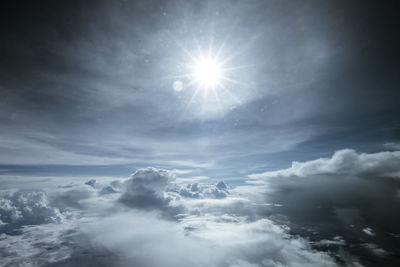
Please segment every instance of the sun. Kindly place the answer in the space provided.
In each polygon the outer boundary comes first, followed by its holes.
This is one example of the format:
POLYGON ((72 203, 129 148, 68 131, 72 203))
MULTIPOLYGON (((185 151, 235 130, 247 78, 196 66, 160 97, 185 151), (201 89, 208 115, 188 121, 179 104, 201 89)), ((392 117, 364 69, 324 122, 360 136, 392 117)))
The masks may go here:
POLYGON ((220 84, 222 76, 222 69, 220 65, 216 59, 212 58, 204 58, 196 61, 193 67, 193 77, 196 83, 205 89, 214 88, 219 84, 220 84))
POLYGON ((188 49, 175 39, 175 40, 184 53, 185 57, 179 58, 178 67, 180 74, 174 76, 173 87, 174 92, 180 99, 184 99, 187 102, 180 117, 181 118, 185 117, 188 110, 197 114, 203 118, 222 115, 229 109, 242 103, 240 97, 236 94, 240 89, 243 83, 233 78, 238 76, 238 71, 248 67, 245 65, 235 65, 236 58, 242 51, 234 52, 227 50, 225 46, 228 41, 227 37, 219 46, 215 46, 214 42, 211 40, 208 45, 203 40, 204 46, 199 45, 200 42, 195 39, 194 45, 190 47, 192 50, 188 49))

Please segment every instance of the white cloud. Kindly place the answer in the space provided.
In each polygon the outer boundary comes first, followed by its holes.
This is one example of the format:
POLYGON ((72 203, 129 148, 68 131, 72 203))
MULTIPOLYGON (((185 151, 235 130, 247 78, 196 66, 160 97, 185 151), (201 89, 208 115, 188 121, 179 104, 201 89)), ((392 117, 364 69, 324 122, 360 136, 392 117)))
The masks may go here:
POLYGON ((201 184, 197 183, 189 184, 183 186, 178 189, 178 192, 180 196, 188 198, 208 198, 221 199, 226 198, 229 194, 228 188, 224 182, 220 180, 216 185, 208 184, 201 184))
POLYGON ((373 230, 369 227, 365 227, 367 228, 362 229, 362 233, 363 232, 368 235, 371 236, 375 236, 375 234, 373 230))
POLYGON ((293 176, 304 177, 313 175, 330 174, 351 174, 355 175, 359 174, 368 173, 378 174, 384 176, 394 176, 400 179, 400 175, 396 175, 400 172, 400 151, 384 152, 369 154, 362 153, 358 155, 354 150, 348 149, 336 151, 331 158, 322 158, 302 163, 300 162, 293 162, 291 167, 287 169, 256 174, 249 175, 250 178, 259 179, 266 179, 276 177, 286 177, 293 176))
MULTIPOLYGON (((99 266, 124 266, 128 265, 153 266, 278 266, 286 265, 295 266, 335 266, 334 260, 325 253, 313 251, 305 239, 290 236, 285 227, 278 226, 268 219, 249 220, 246 215, 240 216, 234 214, 241 203, 247 203, 245 199, 236 198, 228 196, 223 199, 219 199, 212 195, 204 194, 202 199, 185 200, 184 198, 177 200, 189 213, 181 215, 172 220, 166 219, 163 213, 173 204, 166 189, 175 178, 168 170, 148 168, 139 170, 122 183, 118 181, 123 193, 116 192, 113 198, 105 198, 100 193, 108 185, 100 181, 87 183, 74 183, 51 189, 51 201, 45 201, 47 209, 56 210, 61 206, 70 216, 60 215, 64 220, 58 222, 42 220, 35 226, 29 226, 21 229, 21 235, 12 236, 2 235, 0 239, 0 245, 4 245, 0 252, 4 263, 37 266, 49 264, 62 266, 95 264, 99 266), (154 209, 146 203, 149 197, 162 201, 162 205, 154 209), (117 204, 124 196, 128 196, 128 208, 117 204)), ((43 191, 29 194, 31 200, 29 206, 26 201, 17 201, 21 207, 38 206, 48 197, 43 191)), ((228 188, 225 183, 221 182, 215 185, 203 185, 203 194, 211 188, 226 192, 228 188)))
MULTIPOLYGON (((52 187, 47 194, 40 191, 27 194, 8 191, 8 199, 19 199, 12 201, 19 211, 33 207, 43 207, 46 213, 35 212, 36 216, 43 215, 37 226, 27 226, 21 229, 21 235, 14 236, 4 235, 0 238, 0 244, 10 244, 0 251, 5 263, 27 264, 34 266, 53 264, 57 266, 87 264, 107 265, 172 266, 277 266, 285 265, 334 266, 334 260, 326 254, 312 250, 306 239, 289 236, 286 228, 277 225, 265 218, 253 220, 244 213, 240 215, 243 205, 250 204, 248 200, 228 195, 228 186, 222 182, 215 184, 189 185, 194 190, 202 193, 202 199, 173 198, 180 195, 168 189, 181 185, 171 183, 175 180, 174 174, 166 170, 153 168, 145 168, 137 171, 129 179, 104 182, 98 180, 87 183, 71 183, 64 186, 52 187), (170 213, 174 205, 181 206, 186 213, 179 214, 175 211, 172 217, 166 217, 164 213, 170 213), (100 193, 107 187, 116 188, 122 191, 104 195, 100 193), (222 200, 214 194, 214 190, 227 193, 222 200), (51 220, 56 214, 64 220, 51 220)), ((29 216, 24 216, 27 225, 32 222, 29 216)))
POLYGON ((397 170, 395 163, 399 156, 393 152, 370 154, 358 154, 351 150, 338 151, 331 159, 322 159, 298 164, 289 169, 260 175, 265 184, 232 188, 223 182, 215 184, 197 183, 185 184, 175 180, 176 171, 153 168, 140 169, 126 179, 103 180, 99 178, 86 184, 82 181, 48 189, 36 200, 32 198, 32 205, 20 200, 18 210, 33 206, 35 201, 42 203, 44 198, 48 209, 58 211, 63 220, 59 222, 42 220, 38 226, 25 226, 20 236, 14 237, 4 234, 0 239, 0 244, 13 243, 8 248, 0 249, 0 253, 9 263, 16 259, 29 258, 24 263, 46 262, 46 258, 60 266, 91 264, 110 266, 214 266, 337 266, 332 254, 314 249, 329 251, 337 246, 344 250, 351 244, 345 232, 322 237, 323 229, 317 228, 312 241, 297 235, 291 235, 299 218, 305 221, 299 226, 306 228, 321 224, 331 230, 329 222, 337 228, 345 224, 347 228, 354 224, 354 233, 358 234, 355 239, 365 237, 372 245, 362 247, 381 258, 391 255, 389 251, 370 235, 365 235, 365 224, 370 226, 379 237, 383 236, 372 217, 367 219, 372 222, 367 224, 363 221, 365 214, 380 218, 375 215, 382 200, 390 210, 394 207, 387 204, 396 188, 383 182, 391 179, 375 179, 374 176, 382 176, 397 170), (50 240, 40 243, 40 233, 46 232, 50 240), (18 244, 23 242, 29 244, 19 251, 18 244), (279 215, 286 216, 286 220, 275 220, 279 215), (365 205, 365 199, 372 201, 369 205, 365 205), (375 192, 385 192, 384 196, 375 192), (320 208, 316 205, 326 205, 320 208), (68 228, 68 234, 63 230, 68 228), (339 178, 346 175, 346 179, 339 178))
POLYGON ((265 219, 249 223, 234 217, 228 217, 222 220, 219 216, 193 216, 185 218, 179 223, 159 219, 155 213, 126 213, 111 217, 99 222, 95 222, 84 229, 85 233, 91 237, 95 243, 123 256, 124 260, 128 260, 140 266, 267 266, 336 266, 332 258, 325 254, 311 250, 306 240, 289 236, 284 229, 265 219))
POLYGON ((10 191, 0 192, 0 232, 10 232, 24 225, 35 225, 49 223, 61 223, 64 217, 57 208, 51 207, 47 195, 43 192, 38 191, 30 192, 25 192, 17 190, 15 191, 10 191))

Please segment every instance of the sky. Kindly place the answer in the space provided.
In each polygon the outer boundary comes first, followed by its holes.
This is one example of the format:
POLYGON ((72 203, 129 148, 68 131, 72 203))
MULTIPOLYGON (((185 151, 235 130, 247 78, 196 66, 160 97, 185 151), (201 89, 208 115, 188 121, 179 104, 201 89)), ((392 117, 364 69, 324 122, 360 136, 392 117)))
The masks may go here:
POLYGON ((74 266, 84 261, 97 266, 167 266, 303 266, 370 266, 400 263, 398 245, 400 218, 395 214, 400 206, 400 54, 399 21, 395 1, 293 1, 279 0, 223 1, 133 1, 5 1, 0 11, 0 243, 0 255, 7 259, 3 265, 74 266), (132 229, 131 220, 135 229, 144 229, 149 222, 154 222, 154 233, 132 229), (186 253, 170 252, 168 241, 186 253), (22 249, 20 243, 27 238, 30 242, 22 249), (149 249, 162 260, 150 257, 149 249), (264 252, 259 246, 271 247, 264 252), (139 248, 132 255, 131 247, 139 248), (243 242, 233 242, 238 236, 243 242))
POLYGON ((13 0, 2 12, 1 87, 1 170, 7 173, 20 173, 94 175, 104 172, 104 165, 120 175, 128 175, 134 168, 152 166, 175 168, 197 168, 200 175, 240 177, 241 172, 270 170, 289 166, 293 160, 308 160, 315 157, 331 155, 333 151, 351 147, 361 152, 376 152, 384 149, 383 144, 399 142, 398 46, 397 21, 394 6, 366 2, 312 1, 297 3, 290 1, 193 1, 115 1, 79 1, 27 3, 13 0), (211 48, 213 55, 218 54, 226 69, 224 89, 218 87, 219 103, 213 94, 193 96, 195 88, 185 76, 190 70, 186 67, 198 52, 205 53, 211 48), (184 90, 175 91, 173 84, 179 80, 184 90))

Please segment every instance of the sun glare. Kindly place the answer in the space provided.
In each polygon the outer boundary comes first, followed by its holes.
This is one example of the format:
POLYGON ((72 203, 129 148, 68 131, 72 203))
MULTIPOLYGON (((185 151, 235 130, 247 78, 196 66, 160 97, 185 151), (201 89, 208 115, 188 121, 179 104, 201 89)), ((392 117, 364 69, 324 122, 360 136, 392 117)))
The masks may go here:
POLYGON ((230 54, 223 50, 225 46, 225 41, 218 47, 214 47, 211 41, 206 50, 198 45, 196 50, 192 52, 179 43, 178 44, 186 54, 186 60, 180 63, 181 74, 174 77, 173 88, 176 93, 179 93, 180 97, 184 96, 188 100, 181 117, 185 116, 187 110, 196 110, 203 118, 209 116, 214 116, 225 113, 224 111, 233 106, 241 103, 240 98, 234 94, 233 89, 237 89, 240 82, 232 78, 232 72, 244 67, 232 65, 236 54, 230 54))
POLYGON ((208 88, 217 86, 220 82, 221 76, 221 68, 217 61, 215 59, 209 58, 205 58, 207 59, 202 59, 198 61, 194 67, 194 72, 193 74, 195 79, 198 84, 206 89, 208 88))

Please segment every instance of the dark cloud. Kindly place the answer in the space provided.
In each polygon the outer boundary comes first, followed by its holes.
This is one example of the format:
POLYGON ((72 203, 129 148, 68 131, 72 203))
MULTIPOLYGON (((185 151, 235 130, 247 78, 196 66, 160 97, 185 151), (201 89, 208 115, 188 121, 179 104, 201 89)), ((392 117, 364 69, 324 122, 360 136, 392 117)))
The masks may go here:
POLYGON ((293 232, 308 236, 312 239, 328 239, 340 235, 348 245, 348 249, 364 260, 367 265, 373 264, 377 260, 369 256, 363 249, 364 248, 382 256, 380 264, 391 264, 397 261, 396 257, 391 256, 399 254, 398 245, 399 240, 393 236, 393 233, 400 233, 400 229, 397 223, 400 219, 396 212, 400 206, 399 192, 400 188, 400 155, 398 151, 369 154, 359 154, 352 150, 337 151, 331 158, 323 158, 302 163, 294 162, 290 168, 282 170, 253 175, 251 177, 264 180, 267 185, 268 190, 264 198, 269 202, 278 203, 282 205, 269 212, 280 221, 278 214, 284 215, 291 225, 293 232), (383 253, 370 249, 371 245, 383 253))

